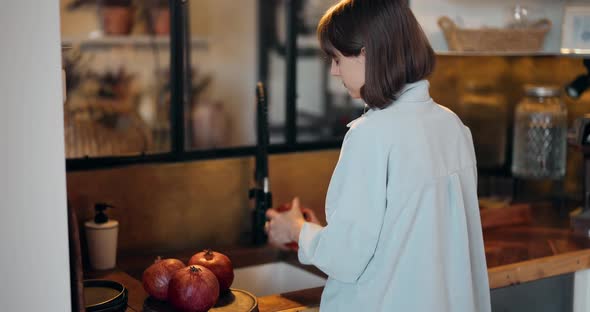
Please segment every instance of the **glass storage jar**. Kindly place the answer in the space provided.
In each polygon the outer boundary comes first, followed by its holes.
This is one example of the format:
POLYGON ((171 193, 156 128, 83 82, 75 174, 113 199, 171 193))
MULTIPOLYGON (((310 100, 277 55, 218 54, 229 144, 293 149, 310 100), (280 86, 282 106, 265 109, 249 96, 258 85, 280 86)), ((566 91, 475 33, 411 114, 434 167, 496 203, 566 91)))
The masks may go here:
POLYGON ((560 88, 553 86, 539 86, 529 85, 524 88, 526 96, 516 105, 515 115, 512 172, 515 177, 538 179, 544 178, 559 179, 565 177, 567 138, 567 109, 560 97, 561 93, 560 88))

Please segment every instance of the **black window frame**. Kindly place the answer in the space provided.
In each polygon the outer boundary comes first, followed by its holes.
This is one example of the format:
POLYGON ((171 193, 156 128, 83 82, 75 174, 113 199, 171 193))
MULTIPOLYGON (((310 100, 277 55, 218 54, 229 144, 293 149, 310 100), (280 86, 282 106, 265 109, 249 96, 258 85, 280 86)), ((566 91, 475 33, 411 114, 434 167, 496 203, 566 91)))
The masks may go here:
MULTIPOLYGON (((256 153, 256 146, 250 146, 210 149, 206 150, 187 150, 185 144, 186 129, 184 123, 185 109, 185 103, 190 100, 186 95, 185 86, 188 65, 190 65, 188 39, 188 0, 169 0, 171 18, 170 37, 171 112, 171 148, 169 152, 154 154, 141 153, 137 155, 123 156, 93 157, 74 158, 66 159, 66 171, 71 172, 113 168, 133 165, 187 162, 201 160, 237 157, 253 157, 256 153)), ((297 143, 296 108, 296 64, 298 55, 307 56, 318 55, 319 51, 311 50, 297 51, 297 12, 301 5, 301 0, 286 0, 285 12, 287 17, 286 24, 287 32, 285 46, 279 45, 276 38, 275 25, 275 9, 274 5, 269 5, 269 0, 257 0, 258 19, 257 23, 258 41, 258 80, 266 84, 268 80, 269 50, 274 49, 284 56, 287 64, 286 83, 286 107, 285 144, 271 144, 268 150, 269 154, 275 154, 314 151, 339 148, 342 143, 341 139, 303 143, 297 143)), ((277 0, 270 0, 275 6, 277 0)))
MULTIPOLYGON (((256 145, 247 146, 198 150, 187 150, 185 146, 184 104, 191 99, 186 98, 185 85, 190 62, 188 58, 189 50, 188 17, 188 0, 169 0, 171 13, 170 41, 171 57, 170 61, 171 89, 171 150, 165 153, 151 154, 144 153, 127 156, 89 157, 66 159, 66 172, 106 169, 136 165, 166 163, 176 163, 237 157, 254 157, 256 153, 256 145)), ((284 43, 280 43, 277 37, 276 17, 278 0, 257 0, 257 33, 258 37, 257 72, 258 81, 267 85, 269 68, 269 53, 272 49, 285 58, 286 65, 285 82, 286 93, 285 128, 285 144, 271 144, 268 148, 268 154, 279 154, 340 149, 343 139, 325 140, 302 143, 297 142, 296 103, 297 77, 296 66, 298 57, 318 57, 322 53, 316 48, 297 48, 298 27, 301 21, 297 21, 303 0, 284 0, 286 34, 284 43)), ((508 161, 502 168, 477 168, 482 175, 511 176, 508 161)), ((252 86, 253 94, 256 86, 252 86)))

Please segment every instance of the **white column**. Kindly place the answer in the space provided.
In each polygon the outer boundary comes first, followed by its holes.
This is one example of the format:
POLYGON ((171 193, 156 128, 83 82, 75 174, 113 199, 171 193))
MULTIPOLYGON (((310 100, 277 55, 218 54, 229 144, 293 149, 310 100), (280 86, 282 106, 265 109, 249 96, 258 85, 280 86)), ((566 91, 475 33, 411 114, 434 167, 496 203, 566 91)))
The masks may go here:
POLYGON ((575 273, 574 278, 574 295, 573 312, 586 312, 590 311, 590 270, 583 270, 575 273))
POLYGON ((0 251, 0 311, 71 311, 70 299, 64 150, 59 5, 57 0, 20 0, 16 1, 3 1, 0 10, 0 251))

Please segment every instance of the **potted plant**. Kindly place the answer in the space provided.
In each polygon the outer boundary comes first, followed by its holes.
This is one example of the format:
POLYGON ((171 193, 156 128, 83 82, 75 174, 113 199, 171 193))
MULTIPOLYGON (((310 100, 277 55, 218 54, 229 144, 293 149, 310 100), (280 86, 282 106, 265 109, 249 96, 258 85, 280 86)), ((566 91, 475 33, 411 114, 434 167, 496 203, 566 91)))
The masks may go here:
POLYGON ((126 114, 134 111, 135 107, 134 100, 136 91, 133 85, 134 76, 126 72, 124 68, 122 67, 115 71, 108 71, 98 75, 96 77, 99 83, 99 87, 96 96, 96 102, 101 109, 106 114, 126 114))
POLYGON ((68 7, 71 11, 87 4, 97 5, 98 11, 99 21, 101 25, 103 33, 107 35, 126 35, 130 33, 133 27, 135 10, 133 3, 133 0, 74 0, 68 7))
POLYGON ((130 33, 132 29, 134 20, 134 11, 131 0, 101 0, 99 7, 99 14, 103 31, 106 35, 126 35, 130 33))
POLYGON ((168 35, 170 32, 170 17, 169 0, 148 0, 145 4, 145 13, 147 26, 149 33, 157 35, 168 35))

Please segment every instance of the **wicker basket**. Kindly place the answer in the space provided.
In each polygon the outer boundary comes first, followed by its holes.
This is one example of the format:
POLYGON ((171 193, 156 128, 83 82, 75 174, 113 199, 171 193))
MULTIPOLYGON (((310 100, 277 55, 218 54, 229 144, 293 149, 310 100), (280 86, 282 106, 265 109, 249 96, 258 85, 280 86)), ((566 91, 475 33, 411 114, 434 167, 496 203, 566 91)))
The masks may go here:
POLYGON ((542 51, 545 37, 552 25, 551 21, 543 18, 528 28, 496 28, 464 29, 460 28, 449 18, 445 16, 438 19, 438 23, 443 32, 450 51, 469 52, 537 52, 542 51))

